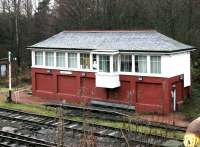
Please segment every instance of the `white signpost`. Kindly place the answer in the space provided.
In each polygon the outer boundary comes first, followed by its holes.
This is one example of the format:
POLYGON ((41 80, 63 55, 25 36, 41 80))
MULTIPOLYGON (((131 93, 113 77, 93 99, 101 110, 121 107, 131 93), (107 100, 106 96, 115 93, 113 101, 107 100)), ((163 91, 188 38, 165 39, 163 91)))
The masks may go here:
POLYGON ((11 68, 11 53, 9 50, 8 55, 9 69, 9 94, 7 98, 7 102, 12 102, 12 92, 11 94, 12 90, 12 88, 11 85, 12 87, 11 82, 12 82, 11 79, 12 78, 11 75, 12 77, 11 73, 12 75, 11 68))

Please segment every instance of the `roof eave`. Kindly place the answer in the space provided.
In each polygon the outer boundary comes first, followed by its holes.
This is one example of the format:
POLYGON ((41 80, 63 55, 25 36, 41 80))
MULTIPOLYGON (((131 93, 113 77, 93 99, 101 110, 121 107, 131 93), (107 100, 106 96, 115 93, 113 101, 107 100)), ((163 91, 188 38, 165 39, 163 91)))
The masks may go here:
MULTIPOLYGON (((119 52, 136 52, 140 53, 145 52, 160 53, 174 53, 186 51, 194 51, 197 49, 193 47, 194 48, 189 48, 176 50, 166 51, 162 50, 160 51, 146 50, 119 50, 119 52)), ((44 49, 59 50, 80 50, 82 49, 72 48, 56 48, 52 47, 54 48, 46 47, 37 47, 27 46, 29 47, 25 47, 30 50, 35 49, 44 49)), ((96 49, 84 49, 87 50, 98 50, 96 49)))

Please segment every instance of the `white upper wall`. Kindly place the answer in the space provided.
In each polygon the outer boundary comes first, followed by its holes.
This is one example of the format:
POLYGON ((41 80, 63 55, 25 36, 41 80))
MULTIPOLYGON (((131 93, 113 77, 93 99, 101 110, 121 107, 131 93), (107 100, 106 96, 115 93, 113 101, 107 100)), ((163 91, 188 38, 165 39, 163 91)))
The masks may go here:
POLYGON ((162 56, 162 64, 161 69, 162 67, 162 73, 167 77, 171 77, 179 75, 184 74, 184 87, 190 86, 191 84, 191 80, 190 57, 190 52, 182 52, 180 53, 169 55, 162 56))
MULTIPOLYGON (((184 87, 190 86, 191 85, 190 68, 190 52, 188 51, 184 51, 186 52, 182 52, 170 54, 153 54, 151 55, 142 53, 144 54, 141 55, 147 56, 147 73, 136 73, 134 67, 135 67, 135 63, 134 58, 135 60, 135 55, 139 55, 137 54, 132 54, 132 65, 133 71, 131 72, 121 72, 120 69, 120 64, 118 64, 118 71, 117 73, 121 75, 130 75, 145 76, 160 77, 164 77, 168 78, 183 74, 184 76, 184 87), (161 56, 161 72, 160 74, 156 74, 150 73, 150 56, 155 56, 153 55, 159 56, 161 56)), ((40 66, 35 65, 35 52, 36 51, 32 50, 32 67, 45 68, 49 69, 70 70, 75 71, 94 72, 98 72, 98 61, 97 62, 97 70, 93 70, 92 67, 92 53, 90 53, 90 69, 82 69, 78 68, 74 69, 68 69, 68 67, 55 67, 57 66, 49 67, 50 66, 46 67, 45 64, 45 57, 43 57, 43 64, 44 65, 40 66)), ((78 65, 79 68, 80 66, 80 59, 77 59, 78 65)), ((66 53, 65 59, 66 57, 67 58, 68 51, 65 51, 66 53)), ((80 58, 80 52, 79 52, 77 57, 80 58)), ((43 51, 43 56, 45 56, 45 51, 43 51)), ((111 65, 110 63, 111 69, 113 64, 111 63, 111 65)), ((118 61, 120 62, 120 56, 118 61)), ((57 62, 56 61, 54 58, 54 62, 57 62)), ((68 60, 66 58, 66 63, 68 60)), ((98 60, 98 56, 97 55, 97 60, 98 60)), ((55 66, 56 64, 54 63, 54 64, 55 66)))

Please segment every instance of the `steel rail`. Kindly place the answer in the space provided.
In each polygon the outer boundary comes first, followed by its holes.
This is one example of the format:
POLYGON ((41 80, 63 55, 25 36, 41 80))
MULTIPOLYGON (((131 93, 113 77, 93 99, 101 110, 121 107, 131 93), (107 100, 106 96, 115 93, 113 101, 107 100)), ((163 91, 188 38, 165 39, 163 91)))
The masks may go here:
MULTIPOLYGON (((0 117, 6 119, 24 122, 24 123, 40 125, 56 128, 54 127, 57 127, 56 123, 57 121, 54 117, 44 116, 36 114, 23 112, 21 111, 6 109, 0 108, 0 117), (30 117, 35 117, 39 119, 39 121, 31 119, 30 117), (5 114, 6 115, 1 115, 5 112, 6 113, 10 113, 10 116, 5 114), (26 117, 28 118, 23 118, 23 116, 26 117)), ((158 136, 160 135, 147 134, 139 132, 132 132, 127 129, 121 129, 110 127, 93 124, 89 124, 87 123, 89 126, 94 127, 98 130, 100 128, 104 130, 113 131, 115 131, 119 133, 121 131, 128 132, 128 134, 133 134, 131 135, 136 137, 129 138, 127 139, 131 142, 134 143, 139 143, 147 145, 157 145, 159 144, 149 142, 147 140, 142 141, 141 138, 145 139, 150 138, 152 138, 155 143, 157 139, 158 141, 156 142, 160 142, 163 141, 167 139, 174 139, 170 137, 158 136), (140 139, 137 139, 136 135, 137 136, 141 136, 140 139)), ((88 130, 84 130, 83 126, 83 122, 76 121, 72 120, 67 120, 65 119, 64 123, 65 125, 64 126, 66 130, 72 130, 81 133, 85 132, 90 133, 92 132, 88 130)), ((123 141, 125 141, 125 138, 121 137, 123 135, 119 135, 119 136, 103 133, 97 131, 92 133, 96 136, 112 138, 117 139, 123 141)))
POLYGON ((38 139, 25 136, 16 134, 3 131, 0 131, 0 137, 1 141, 0 145, 7 146, 11 147, 12 146, 11 144, 14 143, 20 145, 27 145, 29 147, 55 147, 56 145, 55 143, 49 142, 42 140, 38 139), (7 141, 5 142, 10 142, 10 144, 9 146, 9 143, 5 144, 2 140, 2 139, 5 140, 7 141))

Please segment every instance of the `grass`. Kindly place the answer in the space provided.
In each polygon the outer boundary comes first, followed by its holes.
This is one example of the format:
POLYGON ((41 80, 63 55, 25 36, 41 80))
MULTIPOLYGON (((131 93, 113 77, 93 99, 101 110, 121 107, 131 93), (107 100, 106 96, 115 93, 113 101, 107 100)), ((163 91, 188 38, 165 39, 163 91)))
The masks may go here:
MULTIPOLYGON (((155 128, 144 126, 130 124, 126 123, 118 122, 107 121, 99 119, 93 118, 85 118, 81 116, 79 117, 67 116, 64 118, 76 121, 90 123, 105 126, 112 127, 116 128, 127 129, 131 131, 135 131, 147 134, 153 134, 158 135, 158 134, 162 135, 166 134, 166 136, 179 139, 183 139, 184 133, 180 132, 168 131, 164 129, 155 128)), ((56 116, 56 112, 54 108, 48 108, 44 106, 40 105, 30 104, 23 104, 11 103, 7 103, 1 100, 0 102, 0 106, 1 108, 5 108, 19 110, 27 112, 29 112, 42 115, 55 117, 56 116)))
POLYGON ((1 108, 5 108, 17 110, 28 112, 42 115, 49 116, 55 116, 56 114, 56 113, 55 109, 51 108, 48 108, 48 110, 45 106, 32 104, 27 104, 13 103, 9 103, 1 101, 0 102, 0 106, 1 108))
POLYGON ((186 99, 180 110, 180 112, 184 114, 186 118, 186 119, 190 121, 199 117, 200 117, 200 84, 194 83, 193 81, 192 90, 192 97, 186 99))

